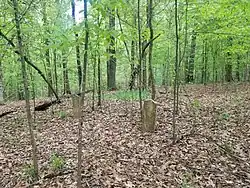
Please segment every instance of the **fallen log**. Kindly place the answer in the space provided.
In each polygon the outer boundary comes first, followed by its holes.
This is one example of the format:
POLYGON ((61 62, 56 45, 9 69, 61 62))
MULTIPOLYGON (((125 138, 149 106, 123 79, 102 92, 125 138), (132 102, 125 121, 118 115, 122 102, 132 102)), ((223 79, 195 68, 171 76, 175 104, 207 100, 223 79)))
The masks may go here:
POLYGON ((56 100, 52 100, 54 101, 45 101, 44 103, 37 106, 35 106, 35 111, 44 111, 48 109, 48 108, 54 104, 57 104, 61 102, 62 101, 56 100))
POLYGON ((11 111, 7 111, 1 114, 0 113, 0 118, 5 116, 14 112, 16 112, 16 110, 9 110, 11 111))

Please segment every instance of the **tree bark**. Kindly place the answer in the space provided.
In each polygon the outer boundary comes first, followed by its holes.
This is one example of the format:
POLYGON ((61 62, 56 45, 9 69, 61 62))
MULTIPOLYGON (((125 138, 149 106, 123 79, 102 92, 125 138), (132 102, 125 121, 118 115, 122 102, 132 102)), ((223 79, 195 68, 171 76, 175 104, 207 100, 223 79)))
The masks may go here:
POLYGON ((144 101, 143 110, 143 115, 142 130, 148 132, 154 132, 156 127, 155 124, 156 126, 156 103, 151 99, 147 100, 144 101))
POLYGON ((153 12, 152 14, 153 8, 153 2, 152 0, 148 0, 148 11, 147 20, 150 33, 150 39, 148 40, 152 41, 149 45, 148 61, 149 67, 149 77, 148 81, 149 85, 151 88, 151 97, 153 100, 155 99, 156 91, 155 87, 153 71, 152 65, 152 61, 153 45, 153 35, 154 35, 152 23, 153 12))
POLYGON ((101 62, 101 61, 99 53, 98 54, 98 74, 97 72, 98 76, 98 106, 101 106, 101 64, 100 66, 101 62))
POLYGON ((12 0, 14 11, 16 28, 17 32, 18 48, 21 60, 21 68, 22 72, 24 89, 26 106, 26 111, 28 123, 29 130, 30 136, 30 140, 32 148, 32 154, 33 164, 35 175, 35 179, 38 179, 38 171, 37 148, 34 133, 33 131, 32 118, 30 107, 29 96, 28 77, 27 76, 25 60, 24 55, 24 51, 22 42, 21 29, 19 21, 19 17, 18 4, 17 0, 12 0))
MULTIPOLYGON (((98 79, 97 77, 98 81, 97 80, 98 84, 98 92, 97 90, 98 96, 98 104, 96 105, 101 106, 101 63, 100 50, 100 46, 99 39, 97 45, 98 50, 98 54, 97 67, 97 75, 98 79)), ((100 17, 100 13, 98 11, 98 26, 101 27, 100 17)), ((99 31, 98 29, 98 39, 100 38, 99 31)))
POLYGON ((191 43, 190 54, 188 62, 188 67, 187 71, 188 71, 186 75, 187 75, 186 79, 186 83, 189 83, 194 81, 194 67, 195 59, 196 43, 196 35, 195 31, 193 31, 191 39, 191 43))
POLYGON ((237 61, 236 74, 236 79, 239 83, 240 79, 240 55, 237 55, 237 61))
MULTIPOLYGON (((85 98, 86 82, 86 78, 88 61, 88 53, 89 37, 88 18, 87 0, 84 0, 84 17, 85 35, 84 54, 83 68, 83 72, 81 86, 81 95, 80 104, 83 108, 84 104, 85 98)), ((82 156, 82 124, 81 117, 79 118, 78 131, 78 149, 77 147, 78 152, 77 156, 78 160, 77 165, 77 188, 81 188, 82 187, 81 182, 81 174, 82 156)))
POLYGON ((4 102, 4 94, 3 96, 4 90, 3 75, 2 62, 2 58, 0 54, 0 59, 1 57, 0 62, 0 104, 3 104, 4 102))
POLYGON ((136 41, 132 40, 131 45, 131 62, 130 67, 131 71, 130 75, 129 88, 131 91, 135 86, 135 77, 136 79, 135 70, 135 42, 136 41))
POLYGON ((138 70, 139 72, 138 76, 139 74, 139 99, 140 109, 141 121, 143 121, 143 117, 142 104, 142 65, 143 51, 141 31, 141 22, 140 11, 141 1, 139 0, 137 2, 137 19, 138 35, 138 39, 139 43, 138 47, 139 63, 138 68, 139 66, 138 70))
MULTIPOLYGON (((76 58, 77 66, 78 78, 79 92, 80 92, 82 77, 82 71, 80 59, 80 47, 78 43, 78 37, 79 37, 77 32, 74 32, 76 44, 76 58)), ((71 0, 72 11, 72 15, 74 27, 76 25, 75 10, 75 0, 71 0)))
MULTIPOLYGON (((114 35, 111 34, 110 38, 110 42, 108 50, 108 52, 110 56, 109 60, 107 62, 107 89, 110 90, 115 90, 116 88, 116 60, 115 53, 116 55, 115 44, 115 39, 114 35)), ((110 31, 115 30, 115 10, 112 8, 113 9, 109 9, 109 27, 110 31)))
POLYGON ((58 93, 58 80, 57 76, 58 78, 57 69, 57 52, 55 48, 53 51, 53 57, 54 71, 54 80, 56 93, 58 93))
MULTIPOLYGON (((230 82, 233 81, 232 72, 232 55, 230 51, 228 51, 227 54, 226 58, 225 71, 225 80, 226 82, 230 82)), ((228 40, 228 46, 230 46, 231 48, 233 40, 232 37, 229 37, 228 40)))
MULTIPOLYGON (((139 72, 137 70, 136 72, 135 59, 136 43, 133 39, 131 42, 131 60, 130 67, 131 71, 130 75, 129 88, 131 90, 135 88, 135 83, 136 75, 138 74, 135 74, 139 72)), ((136 28, 136 15, 134 15, 133 21, 134 19, 134 24, 133 24, 136 28)))
POLYGON ((204 41, 203 43, 203 47, 202 62, 203 66, 202 67, 202 78, 201 82, 202 84, 206 84, 207 82, 207 67, 208 59, 207 52, 208 54, 207 49, 208 51, 207 46, 207 41, 204 41))
POLYGON ((82 81, 81 86, 82 84, 81 89, 82 92, 81 97, 81 103, 83 106, 85 98, 86 82, 87 71, 88 59, 88 50, 89 40, 89 36, 88 19, 88 15, 87 4, 87 0, 84 0, 84 20, 85 30, 84 53, 83 70, 82 81))
POLYGON ((179 67, 179 41, 178 24, 178 2, 179 1, 175 0, 175 33, 176 37, 175 52, 175 71, 174 88, 174 95, 173 112, 173 122, 172 129, 173 139, 173 143, 175 143, 177 138, 176 123, 176 115, 178 111, 177 105, 176 104, 178 103, 177 99, 178 99, 177 95, 178 93, 177 88, 178 90, 178 83, 179 67))
MULTIPOLYGON (((43 25, 45 28, 45 37, 44 42, 46 50, 45 51, 46 66, 47 72, 48 83, 49 81, 51 85, 53 85, 52 82, 52 78, 51 67, 50 58, 49 41, 48 37, 46 36, 48 33, 48 29, 47 24, 48 26, 46 7, 46 3, 44 0, 42 7, 43 5, 43 25)), ((48 96, 50 97, 52 95, 52 91, 50 87, 48 85, 48 96)))
POLYGON ((63 74, 63 80, 64 90, 63 94, 69 94, 71 93, 70 88, 69 78, 68 73, 68 65, 67 65, 68 63, 67 54, 65 50, 63 50, 62 53, 62 58, 63 74))

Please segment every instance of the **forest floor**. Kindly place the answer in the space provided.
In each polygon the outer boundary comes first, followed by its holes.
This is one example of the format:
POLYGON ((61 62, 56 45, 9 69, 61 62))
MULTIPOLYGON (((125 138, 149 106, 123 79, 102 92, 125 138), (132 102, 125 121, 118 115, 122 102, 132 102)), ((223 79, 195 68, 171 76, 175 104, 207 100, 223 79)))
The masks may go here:
MULTIPOLYGON (((160 188, 165 187, 182 188, 211 187, 245 188, 250 187, 250 85, 235 84, 231 85, 202 86, 196 85, 181 87, 179 113, 177 117, 178 139, 176 144, 172 145, 172 120, 173 98, 171 92, 158 92, 156 101, 163 104, 157 107, 157 130, 153 133, 144 133, 140 131, 138 102, 110 100, 103 101, 103 106, 92 111, 90 107, 84 109, 83 142, 82 184, 84 188, 107 188, 111 187, 132 188, 160 188)), ((39 169, 41 179, 34 183, 34 187, 76 187, 77 139, 77 121, 73 117, 71 100, 67 99, 43 112, 35 112, 36 139, 38 148, 39 169), (53 177, 46 175, 52 173, 51 159, 54 152, 65 160, 62 172, 53 177)), ((31 163, 31 151, 24 102, 14 102, 0 107, 0 113, 13 108, 17 111, 2 117, 0 121, 0 187, 10 188, 15 187, 30 187, 24 176, 25 165, 31 163)))

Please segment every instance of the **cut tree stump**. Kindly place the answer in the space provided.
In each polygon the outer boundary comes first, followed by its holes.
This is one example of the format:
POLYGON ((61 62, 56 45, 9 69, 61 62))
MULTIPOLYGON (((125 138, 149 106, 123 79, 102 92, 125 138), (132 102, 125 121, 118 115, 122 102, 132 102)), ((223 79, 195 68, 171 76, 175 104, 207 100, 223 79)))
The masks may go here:
POLYGON ((154 132, 156 128, 156 107, 157 103, 153 100, 151 99, 147 99, 149 100, 145 100, 144 103, 142 111, 142 130, 146 132, 154 132))
POLYGON ((70 97, 72 97, 73 114, 73 115, 75 119, 79 119, 81 117, 81 113, 80 100, 80 95, 76 94, 74 94, 70 97))

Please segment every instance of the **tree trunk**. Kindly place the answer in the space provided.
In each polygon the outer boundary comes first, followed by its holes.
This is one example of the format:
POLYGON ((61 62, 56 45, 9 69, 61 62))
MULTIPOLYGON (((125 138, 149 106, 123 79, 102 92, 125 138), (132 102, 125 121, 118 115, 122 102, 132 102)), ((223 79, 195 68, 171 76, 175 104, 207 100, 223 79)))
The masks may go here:
POLYGON ((100 56, 98 51, 98 74, 97 72, 98 76, 98 106, 101 106, 101 64, 100 66, 101 62, 100 56))
POLYGON ((153 4, 152 0, 148 0, 148 11, 147 18, 149 30, 150 32, 150 36, 149 41, 152 41, 149 45, 148 61, 149 67, 149 77, 148 81, 149 85, 151 88, 151 97, 154 101, 156 93, 155 87, 153 70, 152 65, 152 60, 153 46, 153 35, 154 35, 152 23, 153 12, 152 14, 153 9, 153 7, 152 9, 153 4))
POLYGON ((203 48, 203 58, 202 58, 203 60, 202 65, 203 63, 202 72, 202 84, 206 84, 207 82, 207 64, 208 60, 207 53, 207 41, 204 41, 203 48))
POLYGON ((88 50, 89 40, 89 36, 88 19, 88 15, 87 4, 87 0, 84 0, 84 18, 85 32, 84 49, 84 53, 83 70, 82 81, 81 85, 82 83, 81 89, 82 93, 81 100, 81 104, 84 105, 85 96, 86 84, 87 69, 88 61, 88 50))
MULTIPOLYGON (((80 92, 82 77, 82 71, 80 59, 80 47, 78 43, 78 33, 76 32, 74 32, 75 36, 76 45, 75 49, 76 47, 76 60, 77 64, 78 80, 79 90, 80 92)), ((74 27, 76 25, 75 10, 75 0, 71 0, 72 11, 72 15, 74 27)))
POLYGON ((227 82, 231 82, 233 80, 232 77, 232 70, 231 57, 231 53, 229 52, 227 52, 227 58, 225 66, 225 81, 227 82))
MULTIPOLYGON (((227 54, 226 62, 225 67, 225 81, 227 82, 231 82, 233 80, 232 73, 232 56, 230 51, 228 51, 227 54)), ((228 40, 228 46, 230 46, 231 48, 233 40, 232 37, 229 37, 228 40)))
POLYGON ((2 61, 2 57, 0 57, 1 58, 0 61, 0 104, 3 104, 4 102, 4 94, 3 96, 4 90, 3 76, 2 61))
POLYGON ((178 99, 177 95, 178 93, 177 88, 178 90, 178 83, 179 67, 179 41, 178 24, 178 2, 179 1, 175 0, 175 33, 176 37, 175 52, 175 71, 174 88, 174 94, 173 111, 173 122, 172 129, 173 139, 173 143, 175 143, 177 138, 176 123, 176 117, 178 110, 177 106, 176 104, 178 103, 177 99, 178 99))
POLYGON ((190 54, 188 64, 188 70, 187 68, 188 73, 185 75, 187 75, 186 79, 186 83, 189 83, 194 81, 194 67, 195 59, 196 43, 196 35, 195 31, 193 31, 191 39, 191 43, 190 54))
POLYGON ((142 74, 141 67, 142 69, 142 60, 143 56, 142 51, 142 45, 141 28, 141 24, 140 11, 140 7, 141 5, 140 0, 138 0, 137 3, 137 18, 138 24, 137 22, 138 30, 138 37, 139 37, 138 39, 139 43, 138 47, 139 63, 138 68, 139 66, 139 75, 138 73, 139 77, 139 95, 140 109, 141 121, 143 120, 142 103, 142 74))
POLYGON ((142 130, 148 132, 154 132, 156 128, 156 103, 151 99, 147 100, 144 101, 143 110, 143 117, 142 126, 142 130))
POLYGON ((133 39, 131 42, 131 62, 130 67, 131 71, 130 75, 129 88, 131 91, 135 86, 135 77, 136 79, 135 70, 135 42, 133 39))
MULTIPOLYGON (((115 44, 115 37, 112 35, 111 34, 109 47, 108 50, 109 55, 110 53, 110 57, 108 61, 107 62, 107 89, 110 90, 115 90, 116 88, 116 60, 115 53, 116 55, 115 44)), ((115 30, 115 14, 113 13, 116 11, 112 8, 113 9, 109 9, 109 29, 112 30, 110 31, 115 30)))
POLYGON ((236 75, 236 79, 239 83, 240 79, 240 55, 237 55, 237 62, 236 75))
MULTIPOLYGON (((46 66, 47 72, 48 81, 49 81, 52 86, 52 75, 51 70, 50 55, 49 44, 49 40, 46 35, 47 35, 48 34, 47 23, 48 25, 47 20, 46 3, 44 0, 43 5, 43 22, 45 29, 45 36, 46 36, 44 42, 46 50, 45 51, 46 66)), ((48 85, 48 96, 50 97, 52 94, 53 93, 50 87, 48 85)))
POLYGON ((58 93, 58 80, 57 76, 58 78, 57 69, 57 53, 55 48, 53 51, 53 57, 54 71, 54 75, 55 89, 56 93, 58 93))
MULTIPOLYGON (((88 54, 89 36, 88 19, 87 0, 84 0, 84 18, 85 32, 85 36, 84 53, 83 72, 81 86, 81 95, 80 104, 83 108, 85 99, 86 81, 87 68, 88 60, 88 54)), ((82 121, 80 121, 78 127, 78 149, 77 147, 78 152, 77 156, 78 160, 77 165, 77 188, 81 188, 81 174, 82 156, 82 121)), ((82 118, 79 118, 79 122, 81 119, 82 118)))
POLYGON ((19 21, 20 21, 19 16, 20 16, 18 10, 18 4, 17 0, 12 0, 13 4, 14 11, 15 17, 15 21, 17 34, 18 46, 18 50, 20 55, 22 66, 21 68, 22 72, 24 88, 25 97, 26 107, 26 111, 29 129, 30 135, 30 141, 32 148, 32 155, 34 171, 36 181, 38 178, 38 171, 37 152, 37 148, 33 131, 32 119, 30 107, 29 96, 29 91, 26 68, 25 60, 24 55, 24 51, 22 41, 21 33, 21 29, 19 21))
MULTIPOLYGON (((142 68, 141 66, 142 72, 142 88, 144 91, 147 87, 147 54, 146 52, 142 54, 142 68)), ((147 40, 145 39, 144 40, 142 43, 142 48, 144 48, 146 46, 147 42, 147 40)), ((143 35, 143 38, 146 38, 144 37, 143 35)))
POLYGON ((92 109, 94 112, 95 108, 95 99, 96 85, 96 63, 97 59, 96 56, 96 52, 94 52, 93 63, 93 76, 92 80, 93 78, 92 83, 92 90, 93 88, 92 97, 92 109))
MULTIPOLYGON (((101 63, 100 50, 100 46, 99 39, 97 45, 98 50, 98 54, 97 67, 98 71, 97 69, 97 75, 98 79, 97 77, 98 81, 97 81, 98 83, 98 92, 97 90, 98 96, 98 104, 96 105, 101 106, 101 63)), ((98 11, 98 26, 101 27, 100 17, 100 13, 98 11)), ((98 39, 100 38, 99 31, 98 29, 98 39)))
POLYGON ((68 64, 67 54, 65 50, 63 50, 62 53, 62 58, 63 74, 63 80, 64 90, 63 94, 69 94, 71 93, 70 88, 69 79, 68 72, 68 68, 67 64, 68 64))
MULTIPOLYGON (((131 71, 130 75, 129 88, 131 90, 135 88, 136 73, 137 71, 136 72, 135 57, 135 52, 137 51, 136 46, 137 43, 133 40, 131 42, 131 62, 130 67, 131 71)), ((136 16, 134 13, 133 21, 134 21, 133 25, 136 27, 137 26, 136 21, 136 16)))

